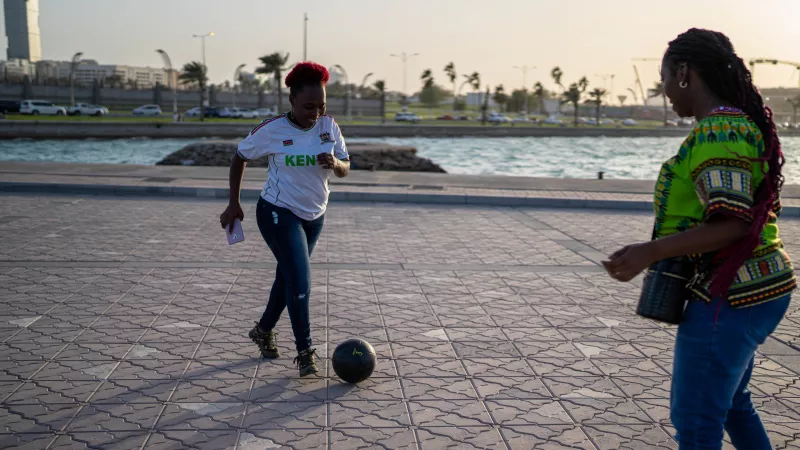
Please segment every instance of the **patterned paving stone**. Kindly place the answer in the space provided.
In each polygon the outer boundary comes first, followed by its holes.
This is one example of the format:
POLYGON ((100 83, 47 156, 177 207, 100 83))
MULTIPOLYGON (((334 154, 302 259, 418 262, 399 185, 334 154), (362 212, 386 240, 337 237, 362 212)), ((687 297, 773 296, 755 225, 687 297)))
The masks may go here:
MULTIPOLYGON (((629 449, 674 448, 668 405, 675 329, 635 316, 639 284, 618 284, 604 275, 594 258, 636 238, 647 240, 649 215, 605 212, 333 203, 312 261, 312 337, 318 349, 320 376, 300 379, 294 363, 293 335, 285 314, 277 327, 282 358, 263 361, 246 333, 263 311, 274 276, 273 258, 257 238, 229 248, 213 219, 224 205, 217 201, 196 201, 0 196, 0 217, 24 210, 32 214, 58 208, 58 216, 28 224, 32 239, 20 240, 7 223, 0 226, 0 446, 25 448, 248 449, 278 448, 629 449), (371 379, 356 385, 345 384, 333 373, 329 357, 337 344, 351 337, 362 337, 374 345, 379 359, 371 379), (90 225, 95 231, 91 245, 82 230, 90 225), (484 230, 502 230, 503 240, 484 230), (100 220, 91 212, 106 211, 100 220), (151 237, 155 226, 163 236, 151 237)), ((793 346, 800 342, 800 307, 792 306, 775 334, 758 354, 752 380, 753 397, 776 448, 800 448, 800 356, 793 346)), ((785 220, 783 228, 790 251, 799 250, 800 221, 785 220)), ((246 234, 258 236, 253 220, 245 220, 246 234)))
POLYGON ((533 449, 552 450, 566 448, 595 449, 595 447, 581 428, 574 425, 546 425, 512 426, 502 427, 500 431, 512 450, 526 450, 533 449))
POLYGON ((234 448, 238 436, 237 431, 233 430, 202 430, 160 430, 150 435, 144 447, 146 449, 214 449, 230 449, 234 448))
POLYGON ((330 433, 330 448, 338 450, 384 448, 388 449, 409 450, 417 449, 417 443, 413 431, 407 428, 381 428, 359 429, 348 429, 333 429, 330 433))
POLYGON ((582 427, 583 431, 588 435, 600 450, 629 449, 677 449, 678 447, 672 438, 666 433, 664 429, 656 425, 642 425, 627 424, 623 425, 586 425, 582 427))
POLYGON ((488 427, 431 427, 429 428, 422 428, 418 430, 420 448, 425 449, 495 449, 499 450, 506 448, 502 437, 496 428, 488 427))

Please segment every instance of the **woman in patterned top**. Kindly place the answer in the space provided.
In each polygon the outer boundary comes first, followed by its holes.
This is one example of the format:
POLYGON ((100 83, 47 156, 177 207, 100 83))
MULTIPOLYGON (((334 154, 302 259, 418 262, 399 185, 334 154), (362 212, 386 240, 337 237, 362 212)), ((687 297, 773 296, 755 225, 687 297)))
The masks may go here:
POLYGON ((751 74, 725 34, 693 28, 670 42, 662 62, 661 75, 666 93, 679 117, 695 117, 698 123, 680 147, 679 153, 663 165, 656 186, 654 240, 624 247, 603 263, 609 275, 620 281, 630 281, 653 263, 668 258, 703 255, 712 260, 710 276, 690 290, 695 298, 689 300, 676 338, 671 396, 671 417, 681 449, 721 449, 725 429, 737 449, 771 449, 768 436, 752 403, 748 386, 753 369, 756 348, 774 331, 789 307, 790 294, 796 286, 794 271, 779 237, 777 222, 781 210, 779 196, 783 180, 781 171, 784 160, 771 112, 752 83, 751 74))

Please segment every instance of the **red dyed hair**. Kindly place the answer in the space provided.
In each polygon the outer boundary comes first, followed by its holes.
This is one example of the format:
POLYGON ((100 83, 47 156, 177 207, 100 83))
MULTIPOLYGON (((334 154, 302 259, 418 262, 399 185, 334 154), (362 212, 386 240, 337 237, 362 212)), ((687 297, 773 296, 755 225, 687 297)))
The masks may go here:
POLYGON ((330 79, 330 75, 328 69, 318 63, 310 62, 302 62, 295 65, 285 78, 285 84, 293 93, 304 86, 308 85, 321 84, 325 86, 330 79))

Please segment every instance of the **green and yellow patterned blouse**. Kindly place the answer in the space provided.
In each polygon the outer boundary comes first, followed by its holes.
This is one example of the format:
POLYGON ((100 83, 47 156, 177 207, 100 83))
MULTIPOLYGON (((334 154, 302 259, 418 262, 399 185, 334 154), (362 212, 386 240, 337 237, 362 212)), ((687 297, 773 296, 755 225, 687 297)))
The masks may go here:
MULTIPOLYGON (((664 163, 656 184, 654 203, 655 215, 654 238, 664 237, 694 228, 715 213, 723 213, 751 221, 750 209, 753 204, 755 192, 764 178, 762 163, 749 159, 760 157, 765 147, 760 129, 741 111, 730 108, 719 108, 699 122, 681 146, 678 154, 664 163)), ((793 290, 797 283, 792 265, 780 239, 777 222, 781 207, 778 199, 760 238, 760 242, 753 254, 740 269, 728 293, 728 299, 732 307, 750 306, 783 297, 793 290)), ((695 286, 692 291, 700 300, 710 301, 709 280, 704 284, 695 286)))

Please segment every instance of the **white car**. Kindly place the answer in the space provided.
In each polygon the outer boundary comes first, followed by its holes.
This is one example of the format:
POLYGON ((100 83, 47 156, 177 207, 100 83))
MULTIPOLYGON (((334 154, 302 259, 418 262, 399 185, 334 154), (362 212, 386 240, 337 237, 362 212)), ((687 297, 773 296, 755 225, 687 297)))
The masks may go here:
POLYGON ((602 125, 614 125, 615 123, 616 122, 612 119, 606 118, 607 119, 602 119, 601 122, 602 125))
POLYGON ((236 118, 249 119, 254 119, 259 117, 255 111, 245 108, 233 108, 234 112, 232 117, 236 118))
POLYGON ((542 123, 550 125, 562 125, 563 121, 557 117, 551 116, 547 118, 542 122, 542 123))
POLYGON ((159 105, 143 105, 133 110, 132 112, 134 116, 159 116, 163 113, 159 105))
POLYGON ((20 103, 20 113, 26 115, 47 115, 66 116, 67 112, 64 107, 56 105, 49 101, 33 100, 25 100, 20 103))
POLYGON ((267 118, 277 116, 277 111, 276 109, 264 108, 261 108, 254 110, 255 114, 259 117, 263 117, 267 118))
POLYGON ((406 112, 398 112, 395 117, 395 121, 400 122, 406 122, 417 123, 422 120, 422 117, 414 113, 406 112))
POLYGON ((523 123, 531 123, 534 121, 529 118, 529 117, 522 115, 520 115, 511 120, 512 124, 523 123))
POLYGON ((83 103, 78 103, 74 106, 67 108, 67 115, 74 115, 101 116, 106 115, 109 113, 108 109, 102 106, 83 103))
POLYGON ((511 119, 502 114, 493 112, 488 115, 487 120, 488 122, 498 124, 503 123, 507 123, 511 122, 511 119))
POLYGON ((195 107, 186 111, 184 114, 187 117, 199 117, 201 113, 201 108, 199 107, 195 107))
POLYGON ((627 126, 635 126, 639 123, 632 119, 626 119, 622 121, 622 125, 627 126))

